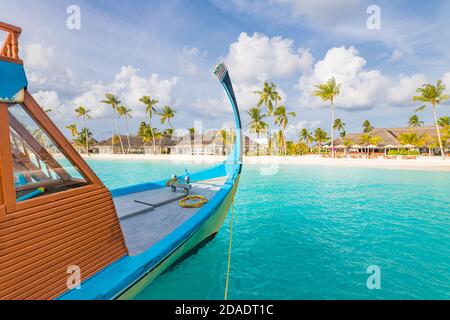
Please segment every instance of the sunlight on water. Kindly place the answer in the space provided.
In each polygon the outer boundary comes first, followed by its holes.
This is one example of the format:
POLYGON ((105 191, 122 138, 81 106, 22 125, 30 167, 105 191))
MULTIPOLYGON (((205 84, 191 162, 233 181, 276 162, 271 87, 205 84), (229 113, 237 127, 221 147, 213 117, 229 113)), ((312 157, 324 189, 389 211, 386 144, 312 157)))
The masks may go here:
MULTIPOLYGON (((232 264, 229 296, 233 299, 416 299, 450 299, 450 173, 352 168, 301 166, 285 166, 274 176, 259 175, 259 167, 247 165, 244 169, 236 198, 232 264), (369 290, 366 285, 367 269, 371 264, 381 267, 381 290, 369 290)), ((223 299, 228 241, 228 220, 218 236, 195 254, 169 270, 153 282, 139 295, 137 299, 223 299)), ((109 188, 166 178, 175 173, 182 173, 184 166, 172 167, 169 163, 137 161, 95 161, 89 162, 109 188)), ((193 171, 206 166, 189 166, 193 171)))

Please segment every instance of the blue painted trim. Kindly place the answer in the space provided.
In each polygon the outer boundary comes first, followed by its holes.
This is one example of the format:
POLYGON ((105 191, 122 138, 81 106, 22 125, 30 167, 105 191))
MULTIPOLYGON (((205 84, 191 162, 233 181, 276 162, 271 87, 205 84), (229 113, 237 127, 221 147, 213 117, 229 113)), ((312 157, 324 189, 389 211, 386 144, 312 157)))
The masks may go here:
POLYGON ((11 62, 0 60, 0 101, 9 101, 13 100, 18 93, 23 89, 27 87, 28 83, 23 65, 11 62))
MULTIPOLYGON (((165 187, 167 182, 170 177, 167 178, 167 179, 156 182, 146 183, 117 188, 110 190, 113 197, 123 196, 124 195, 156 189, 165 187)), ((226 176, 227 172, 225 164, 220 164, 213 167, 202 171, 190 174, 191 183, 192 182, 211 179, 219 177, 226 176)), ((184 178, 184 175, 180 175, 179 178, 184 178)))

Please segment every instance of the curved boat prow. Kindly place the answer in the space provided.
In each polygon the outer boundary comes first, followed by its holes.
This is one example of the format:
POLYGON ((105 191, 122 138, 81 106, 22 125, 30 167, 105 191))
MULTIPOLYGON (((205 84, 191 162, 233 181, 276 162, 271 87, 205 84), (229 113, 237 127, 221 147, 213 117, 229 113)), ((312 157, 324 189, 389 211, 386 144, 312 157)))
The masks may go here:
POLYGON ((237 102, 230 77, 224 61, 216 66, 214 73, 218 78, 224 89, 227 95, 232 106, 233 111, 235 120, 235 125, 236 135, 234 144, 233 149, 231 153, 225 163, 226 164, 227 172, 237 167, 239 175, 241 173, 243 160, 243 144, 242 125, 238 106, 237 102))

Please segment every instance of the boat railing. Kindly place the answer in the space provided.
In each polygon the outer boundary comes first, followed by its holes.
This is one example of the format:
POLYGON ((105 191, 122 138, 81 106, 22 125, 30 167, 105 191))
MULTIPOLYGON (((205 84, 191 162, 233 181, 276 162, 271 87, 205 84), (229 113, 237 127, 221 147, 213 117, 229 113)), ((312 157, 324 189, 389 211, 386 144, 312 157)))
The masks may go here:
POLYGON ((0 30, 6 32, 6 36, 2 46, 0 50, 0 60, 19 63, 23 62, 19 59, 19 37, 21 33, 21 28, 4 23, 0 21, 0 30))

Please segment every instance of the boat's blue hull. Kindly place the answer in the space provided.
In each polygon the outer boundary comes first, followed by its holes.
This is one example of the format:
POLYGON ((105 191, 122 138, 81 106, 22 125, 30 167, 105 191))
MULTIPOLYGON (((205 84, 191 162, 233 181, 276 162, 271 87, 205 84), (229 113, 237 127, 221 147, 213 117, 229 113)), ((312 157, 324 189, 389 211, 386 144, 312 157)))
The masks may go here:
POLYGON ((146 274, 128 289, 117 297, 119 299, 133 299, 151 282, 168 268, 178 261, 192 252, 195 248, 209 240, 217 233, 223 224, 232 203, 236 190, 234 187, 227 195, 222 203, 210 216, 193 235, 188 238, 174 251, 146 274))

